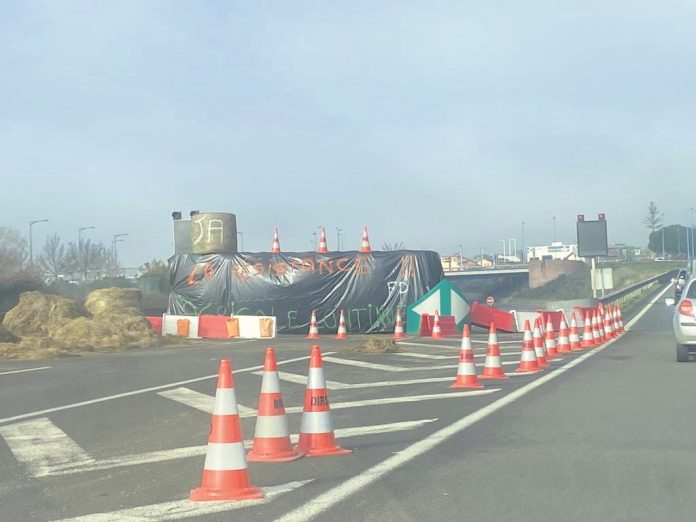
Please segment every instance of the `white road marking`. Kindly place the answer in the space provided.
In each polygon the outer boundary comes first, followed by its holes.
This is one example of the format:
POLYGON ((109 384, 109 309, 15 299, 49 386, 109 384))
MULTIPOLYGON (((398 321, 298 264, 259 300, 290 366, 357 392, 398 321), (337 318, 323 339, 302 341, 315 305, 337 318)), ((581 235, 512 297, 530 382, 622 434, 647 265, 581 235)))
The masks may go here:
POLYGON ((418 353, 410 352, 401 352, 394 355, 405 357, 408 357, 424 359, 440 360, 451 359, 457 359, 458 355, 435 355, 418 353))
POLYGON ((109 512, 99 513, 66 519, 58 522, 121 522, 126 521, 137 522, 183 519, 236 510, 267 503, 276 497, 299 488, 313 481, 311 480, 291 482, 271 487, 261 488, 265 494, 265 498, 259 500, 194 502, 187 500, 182 500, 149 505, 109 512))
POLYGON ((45 367, 40 367, 24 369, 8 371, 0 372, 0 376, 12 374, 22 373, 41 370, 50 369, 50 365, 45 367))
POLYGON ((665 293, 671 288, 672 288, 672 284, 670 283, 654 298, 653 298, 649 304, 645 307, 630 321, 624 325, 624 330, 628 331, 646 314, 650 307, 651 307, 659 300, 660 300, 665 293))
MULTIPOLYGON (((307 384, 307 377, 300 375, 286 372, 278 371, 278 375, 280 379, 289 382, 306 386, 307 384)), ((353 386, 346 384, 334 381, 326 380, 325 383, 328 389, 345 389, 353 386)), ((255 375, 263 376, 263 371, 259 372, 254 372, 255 375)))
MULTIPOLYGON (((162 391, 157 394, 163 397, 197 409, 207 413, 212 414, 214 403, 214 397, 185 387, 182 387, 171 390, 162 391)), ((240 418, 254 417, 258 414, 255 409, 247 407, 237 403, 240 418)))
POLYGON ((323 361, 362 368, 390 372, 399 372, 420 371, 431 370, 452 369, 452 365, 431 366, 415 367, 401 367, 367 362, 363 361, 338 358, 329 356, 327 357, 323 357, 323 361))
MULTIPOLYGON (((44 468, 40 476, 58 476, 111 469, 130 466, 162 462, 205 455, 207 445, 194 446, 172 449, 105 459, 92 462, 75 462, 71 464, 67 462, 44 468)), ((340 439, 354 437, 374 435, 413 430, 438 420, 437 418, 412 421, 397 422, 377 425, 360 426, 349 428, 338 428, 334 430, 335 436, 340 439)), ((291 443, 297 443, 299 434, 290 434, 291 443)), ((253 440, 244 440, 245 448, 251 448, 253 440)))
MULTIPOLYGON (((618 338, 614 338, 597 348, 591 350, 562 366, 517 389, 467 416, 449 425, 413 444, 400 452, 350 479, 310 500, 301 506, 279 518, 274 522, 306 522, 325 512, 335 505, 380 479, 392 471, 437 447, 441 443, 540 387, 612 345, 618 338)), ((669 289, 669 285, 636 316, 640 318, 669 289)), ((634 320, 627 324, 633 326, 634 320)))
POLYGON ((34 420, 0 427, 0 434, 4 439, 17 460, 28 467, 36 477, 48 475, 47 471, 54 467, 68 464, 77 465, 87 465, 94 462, 93 458, 73 440, 47 418, 40 418, 34 420))
MULTIPOLYGON (((217 373, 211 375, 145 388, 98 398, 32 412, 3 418, 0 418, 0 424, 2 424, 55 412, 108 401, 156 391, 201 381, 217 378, 217 373)), ((263 368, 263 365, 234 370, 233 373, 240 373, 256 371, 263 368)), ((309 359, 309 356, 305 356, 276 362, 280 365, 309 359)), ((326 352, 326 354, 334 353, 336 352, 326 352)))

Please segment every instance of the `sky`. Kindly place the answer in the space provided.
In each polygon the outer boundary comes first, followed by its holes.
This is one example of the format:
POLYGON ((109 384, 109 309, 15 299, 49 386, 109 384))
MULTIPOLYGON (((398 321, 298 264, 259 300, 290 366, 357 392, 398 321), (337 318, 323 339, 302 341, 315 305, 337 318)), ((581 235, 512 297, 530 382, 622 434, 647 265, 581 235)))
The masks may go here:
POLYGON ((304 251, 313 247, 313 234, 321 224, 327 228, 330 250, 336 246, 336 227, 342 227, 346 249, 358 249, 363 224, 368 226, 373 249, 396 241, 412 248, 471 255, 502 250, 502 239, 541 245, 555 239, 574 243, 576 214, 592 219, 606 212, 610 241, 646 246, 648 230, 643 223, 649 202, 654 200, 668 224, 690 224, 696 204, 696 3, 684 1, 334 1, 6 1, 0 2, 0 224, 28 233, 28 220, 50 219, 33 227, 35 253, 49 233, 75 242, 78 227, 95 226, 84 235, 110 246, 113 234, 128 234, 118 246, 122 264, 135 267, 152 258, 166 259, 172 252, 171 212, 197 210, 235 213, 246 251, 270 250, 274 226, 279 228, 283 251, 304 251))

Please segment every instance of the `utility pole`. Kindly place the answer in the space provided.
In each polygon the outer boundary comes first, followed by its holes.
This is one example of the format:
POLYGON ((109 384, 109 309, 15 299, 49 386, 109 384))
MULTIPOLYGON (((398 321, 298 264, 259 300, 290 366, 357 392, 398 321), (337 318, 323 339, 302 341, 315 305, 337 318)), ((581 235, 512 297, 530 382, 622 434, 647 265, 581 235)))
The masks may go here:
POLYGON ((33 243, 32 228, 34 224, 50 221, 47 219, 43 219, 41 220, 33 220, 29 221, 29 238, 30 260, 30 268, 32 269, 34 268, 33 259, 33 243))
POLYGON ((525 223, 526 222, 522 221, 521 226, 522 231, 521 246, 521 258, 522 264, 526 262, 525 241, 525 223))
POLYGON ((239 236, 240 240, 240 246, 239 250, 242 252, 244 252, 243 239, 243 233, 240 231, 238 231, 237 234, 239 236))
POLYGON ((126 233, 122 233, 120 234, 114 234, 112 244, 112 250, 114 269, 113 275, 117 277, 118 267, 118 261, 117 242, 121 242, 125 240, 119 238, 129 235, 126 233))
POLYGON ((463 246, 461 243, 459 246, 458 244, 459 250, 459 270, 462 270, 463 268, 463 246))
POLYGON ((556 216, 553 216, 553 242, 556 242, 556 216))

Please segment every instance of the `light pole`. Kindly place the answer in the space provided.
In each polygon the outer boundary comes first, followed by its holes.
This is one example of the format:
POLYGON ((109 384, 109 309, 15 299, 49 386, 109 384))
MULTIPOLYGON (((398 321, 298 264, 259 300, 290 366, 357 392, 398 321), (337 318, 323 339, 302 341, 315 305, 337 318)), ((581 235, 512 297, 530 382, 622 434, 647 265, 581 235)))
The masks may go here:
POLYGON ((121 242, 125 240, 119 239, 128 235, 127 233, 123 233, 119 234, 114 234, 112 243, 113 245, 112 250, 113 250, 114 276, 118 275, 117 274, 118 268, 118 261, 117 242, 121 242))
POLYGON ((525 223, 524 220, 521 224, 522 235, 521 242, 521 259, 522 263, 526 263, 525 244, 525 223))
POLYGON ((662 259, 666 261, 665 252, 665 248, 664 223, 664 213, 661 213, 661 216, 663 219, 661 231, 662 239, 662 259))
MULTIPOLYGON (((78 228, 78 256, 80 265, 84 264, 83 263, 82 254, 82 249, 81 236, 83 231, 88 230, 94 229, 97 227, 93 226, 88 226, 90 227, 82 227, 78 228)), ((83 271, 81 275, 82 275, 83 282, 86 276, 85 272, 83 271)))
POLYGON ((691 225, 689 234, 690 254, 690 263, 689 270, 691 271, 692 267, 691 266, 693 260, 696 256, 696 249, 694 245, 694 213, 696 210, 694 207, 690 208, 691 225))
POLYGON ((461 243, 459 246, 458 244, 459 250, 459 270, 462 270, 463 268, 463 246, 461 243))
POLYGON ((337 239, 337 250, 340 251, 341 249, 341 238, 342 228, 340 227, 336 227, 337 239))
POLYGON ((517 253, 517 242, 516 238, 510 238, 508 242, 508 255, 513 258, 513 252, 515 257, 517 253), (513 246, 514 244, 514 248, 513 250, 513 246))
POLYGON ((553 242, 556 242, 556 216, 553 216, 553 242))
POLYGON ((243 232, 239 231, 237 233, 240 239, 240 249, 243 253, 244 252, 243 239, 243 232))
POLYGON ((30 268, 34 269, 33 268, 33 242, 32 229, 33 225, 37 223, 47 222, 50 220, 46 219, 41 219, 43 220, 33 220, 29 221, 29 237, 30 259, 30 268))
POLYGON ((505 239, 501 239, 498 241, 502 242, 503 246, 503 262, 505 262, 506 250, 506 243, 505 239))

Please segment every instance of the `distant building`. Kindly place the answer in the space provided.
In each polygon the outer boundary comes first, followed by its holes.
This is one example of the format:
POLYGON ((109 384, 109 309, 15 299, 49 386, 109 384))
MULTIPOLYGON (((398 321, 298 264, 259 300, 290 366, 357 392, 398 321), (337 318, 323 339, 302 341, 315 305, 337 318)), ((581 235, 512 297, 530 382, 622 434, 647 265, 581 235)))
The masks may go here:
POLYGON ((441 255, 440 258, 443 269, 444 272, 458 271, 481 267, 476 261, 466 257, 464 257, 459 254, 453 254, 451 255, 441 255))
POLYGON ((571 260, 575 261, 584 259, 577 256, 577 245, 566 245, 561 242, 553 242, 551 245, 535 246, 528 247, 526 253, 526 261, 539 260, 571 260))

